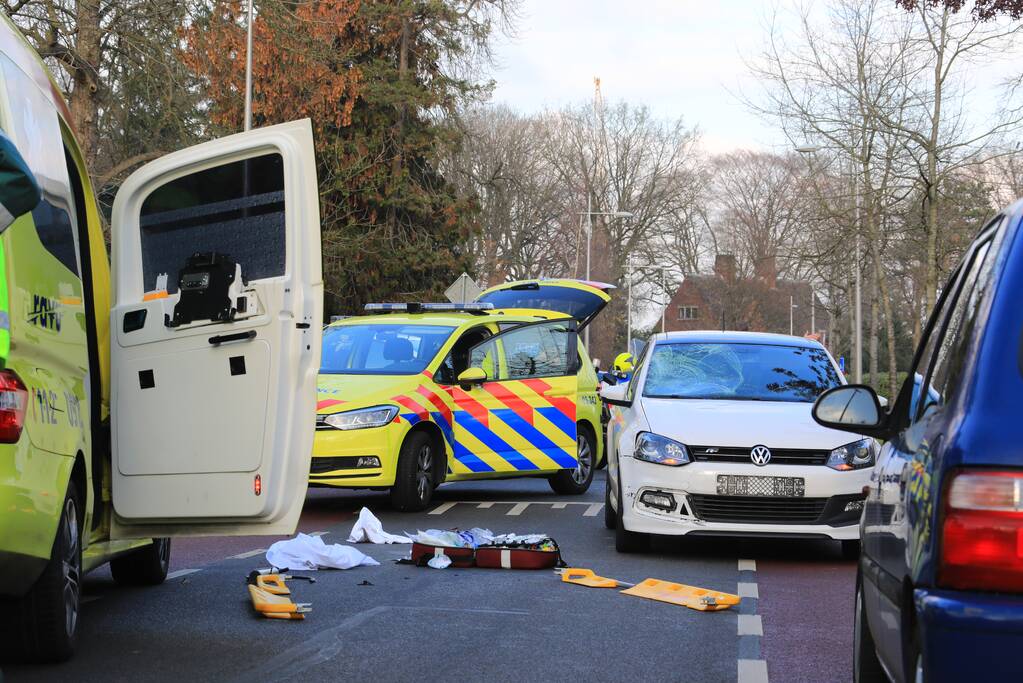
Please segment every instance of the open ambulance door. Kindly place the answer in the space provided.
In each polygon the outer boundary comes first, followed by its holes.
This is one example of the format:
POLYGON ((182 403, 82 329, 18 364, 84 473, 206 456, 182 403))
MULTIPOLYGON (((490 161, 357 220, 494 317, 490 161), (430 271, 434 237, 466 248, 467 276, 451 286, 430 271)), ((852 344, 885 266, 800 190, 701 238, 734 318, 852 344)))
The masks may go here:
POLYGON ((593 320, 610 302, 610 291, 616 289, 614 285, 598 282, 569 279, 542 279, 501 283, 486 290, 477 297, 476 302, 490 303, 497 309, 504 309, 508 312, 529 313, 537 311, 553 311, 569 315, 578 322, 578 329, 581 330, 593 320))
POLYGON ((178 151, 133 172, 117 194, 112 213, 113 292, 111 362, 113 538, 131 538, 195 535, 289 534, 294 531, 304 502, 314 434, 316 382, 320 359, 323 294, 317 184, 311 123, 305 120, 246 132, 178 151))

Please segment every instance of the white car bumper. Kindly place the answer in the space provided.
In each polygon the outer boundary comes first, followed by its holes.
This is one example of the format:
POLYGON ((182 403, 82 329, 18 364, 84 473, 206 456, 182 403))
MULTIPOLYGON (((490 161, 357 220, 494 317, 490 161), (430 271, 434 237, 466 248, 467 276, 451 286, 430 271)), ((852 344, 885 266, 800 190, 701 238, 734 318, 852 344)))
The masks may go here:
POLYGON ((619 460, 624 528, 630 531, 664 535, 706 534, 711 535, 775 535, 850 540, 859 538, 859 516, 862 509, 863 487, 869 483, 870 469, 841 472, 824 466, 769 465, 764 467, 731 463, 696 462, 679 467, 664 466, 622 456, 619 460), (804 496, 795 498, 763 498, 724 496, 718 495, 718 475, 798 477, 804 479, 804 496), (672 494, 673 510, 660 509, 643 500, 646 491, 672 494))

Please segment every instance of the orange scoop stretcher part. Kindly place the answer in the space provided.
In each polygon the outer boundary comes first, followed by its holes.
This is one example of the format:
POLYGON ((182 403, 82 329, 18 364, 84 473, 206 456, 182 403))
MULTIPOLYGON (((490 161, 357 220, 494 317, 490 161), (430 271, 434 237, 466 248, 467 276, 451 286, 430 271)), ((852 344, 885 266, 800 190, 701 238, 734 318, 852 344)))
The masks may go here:
POLYGON ((701 611, 717 611, 727 609, 734 605, 738 605, 741 599, 738 595, 730 594, 692 586, 653 579, 647 579, 621 592, 625 594, 675 604, 701 611))
POLYGON ((261 575, 256 577, 256 586, 268 593, 276 595, 290 595, 290 590, 283 581, 291 577, 287 575, 282 576, 277 574, 271 574, 269 575, 261 575))
POLYGON ((304 613, 311 612, 311 605, 307 603, 294 603, 289 597, 271 593, 251 583, 248 587, 254 609, 265 617, 283 619, 304 619, 304 613))
POLYGON ((682 606, 701 611, 719 611, 739 604, 741 598, 737 595, 671 582, 648 578, 638 584, 634 584, 596 575, 592 570, 584 568, 564 568, 559 571, 562 582, 572 583, 588 587, 603 588, 627 587, 620 593, 628 595, 661 601, 682 606))

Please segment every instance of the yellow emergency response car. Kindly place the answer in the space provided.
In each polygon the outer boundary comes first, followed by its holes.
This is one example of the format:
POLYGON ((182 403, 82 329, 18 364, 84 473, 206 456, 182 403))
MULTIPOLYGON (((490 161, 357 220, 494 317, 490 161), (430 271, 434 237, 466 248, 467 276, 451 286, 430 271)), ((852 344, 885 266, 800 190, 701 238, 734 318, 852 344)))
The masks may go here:
POLYGON ((570 280, 535 280, 507 283, 486 291, 472 304, 368 304, 367 309, 374 314, 346 319, 325 328, 318 391, 317 427, 310 473, 311 486, 390 489, 393 506, 406 512, 425 509, 437 485, 444 482, 524 476, 543 476, 558 494, 584 494, 602 457, 597 376, 577 333, 607 305, 611 285, 570 280))

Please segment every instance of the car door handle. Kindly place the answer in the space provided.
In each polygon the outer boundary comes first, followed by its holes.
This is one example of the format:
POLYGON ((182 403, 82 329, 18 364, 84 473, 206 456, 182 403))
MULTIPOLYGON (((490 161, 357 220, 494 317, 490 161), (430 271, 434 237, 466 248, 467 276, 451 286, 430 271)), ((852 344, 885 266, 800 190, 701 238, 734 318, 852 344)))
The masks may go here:
POLYGON ((209 342, 211 345, 218 346, 225 343, 236 342, 250 341, 257 336, 256 330, 249 330, 249 331, 223 335, 217 335, 209 338, 209 342))

